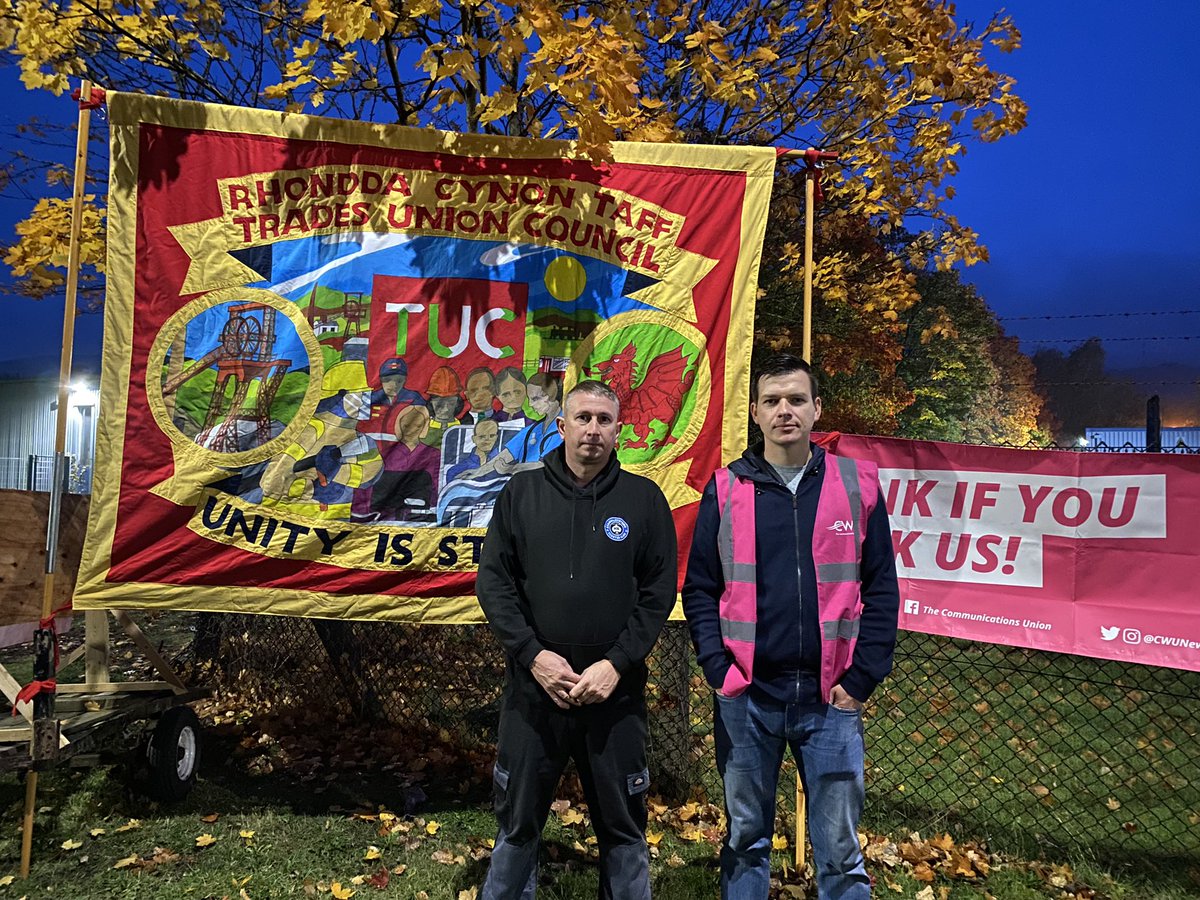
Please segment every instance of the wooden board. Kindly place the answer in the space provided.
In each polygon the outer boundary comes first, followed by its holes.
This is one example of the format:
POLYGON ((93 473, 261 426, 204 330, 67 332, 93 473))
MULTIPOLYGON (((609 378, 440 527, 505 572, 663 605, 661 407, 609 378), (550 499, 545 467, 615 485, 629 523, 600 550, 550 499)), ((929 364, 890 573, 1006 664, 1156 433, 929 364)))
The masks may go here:
MULTIPOLYGON (((40 617, 45 571, 45 546, 50 497, 49 493, 9 490, 0 490, 0 558, 0 633, 8 626, 37 622, 40 617)), ((86 525, 89 496, 67 494, 62 497, 54 604, 56 608, 69 601, 75 586, 86 525)))

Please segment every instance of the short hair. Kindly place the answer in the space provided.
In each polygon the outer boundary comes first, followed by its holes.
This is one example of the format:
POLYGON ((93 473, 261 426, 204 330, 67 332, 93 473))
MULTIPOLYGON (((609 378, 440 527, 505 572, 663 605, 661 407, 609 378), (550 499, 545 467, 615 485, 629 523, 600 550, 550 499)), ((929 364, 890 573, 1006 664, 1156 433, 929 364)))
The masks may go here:
POLYGON ((799 356, 789 353, 779 353, 766 358, 755 370, 751 381, 750 394, 751 402, 757 402, 760 380, 765 377, 775 377, 787 375, 799 371, 807 373, 810 379, 812 400, 820 396, 818 379, 809 363, 799 356))
POLYGON ((557 401, 561 396, 561 388, 558 379, 549 373, 540 372, 535 374, 528 379, 527 386, 536 386, 557 401))
POLYGON ((563 405, 564 412, 569 405, 571 399, 574 395, 579 394, 607 400, 613 403, 617 411, 618 418, 620 413, 620 401, 616 393, 605 383, 595 380, 585 380, 577 383, 566 395, 563 405))
POLYGON ((506 380, 515 380, 524 385, 528 382, 524 373, 521 369, 514 367, 505 367, 496 376, 496 386, 506 380))
POLYGON ((472 370, 468 375, 464 383, 464 387, 474 377, 479 374, 486 374, 489 379, 490 389, 494 395, 497 385, 497 380, 495 374, 489 369, 485 367, 479 367, 472 370))

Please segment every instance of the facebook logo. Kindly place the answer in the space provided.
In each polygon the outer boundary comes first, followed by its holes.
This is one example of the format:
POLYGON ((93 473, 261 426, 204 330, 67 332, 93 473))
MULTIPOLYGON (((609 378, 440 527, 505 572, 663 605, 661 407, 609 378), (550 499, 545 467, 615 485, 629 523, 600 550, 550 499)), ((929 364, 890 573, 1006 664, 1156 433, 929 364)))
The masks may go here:
POLYGON ((913 615, 919 614, 919 600, 908 599, 904 601, 904 611, 906 614, 913 615))

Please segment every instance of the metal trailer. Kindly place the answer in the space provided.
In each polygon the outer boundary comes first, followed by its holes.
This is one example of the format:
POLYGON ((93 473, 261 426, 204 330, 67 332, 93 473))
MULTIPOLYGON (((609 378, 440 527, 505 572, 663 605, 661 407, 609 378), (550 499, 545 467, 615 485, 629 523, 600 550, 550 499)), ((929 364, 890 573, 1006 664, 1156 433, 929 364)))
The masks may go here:
POLYGON ((183 799, 194 785, 202 748, 201 724, 187 703, 211 694, 207 688, 189 688, 125 610, 84 610, 85 640, 79 647, 57 659, 54 629, 48 625, 67 614, 79 563, 89 500, 88 496, 64 495, 58 517, 58 539, 49 548, 40 541, 50 516, 51 496, 40 492, 0 490, 0 530, 7 538, 0 546, 0 632, 8 645, 34 638, 33 680, 54 688, 20 703, 22 685, 0 664, 0 689, 18 716, 0 716, 0 771, 21 772, 27 780, 26 831, 22 849, 22 875, 26 874, 32 821, 31 797, 36 791, 37 773, 51 769, 125 762, 138 790, 165 801, 183 799), (114 620, 152 666, 159 681, 113 682, 109 630, 114 620), (82 684, 58 681, 58 673, 82 658, 84 665, 82 684), (46 585, 48 557, 61 577, 46 585), (45 601, 42 586, 49 592, 50 615, 40 612, 45 601))
POLYGON ((199 719, 187 703, 210 695, 209 689, 178 689, 164 682, 136 682, 99 685, 59 684, 55 704, 56 727, 40 729, 25 719, 14 718, 0 725, 0 771, 25 773, 59 767, 83 767, 122 763, 127 764, 136 786, 158 801, 181 801, 193 788, 201 756, 202 734, 199 719))

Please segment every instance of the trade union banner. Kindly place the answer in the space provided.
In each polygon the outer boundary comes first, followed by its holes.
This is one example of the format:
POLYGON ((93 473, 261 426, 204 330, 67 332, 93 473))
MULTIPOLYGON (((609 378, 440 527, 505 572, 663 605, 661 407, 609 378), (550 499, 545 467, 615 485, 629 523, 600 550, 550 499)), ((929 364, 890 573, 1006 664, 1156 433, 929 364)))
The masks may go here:
POLYGON ((104 363, 95 486, 75 607, 175 608, 429 622, 479 621, 473 577, 493 502, 508 479, 558 445, 555 421, 564 393, 583 377, 605 381, 622 400, 619 456, 624 467, 657 480, 670 502, 685 555, 701 490, 713 470, 740 451, 747 419, 748 368, 758 265, 776 157, 774 149, 615 143, 610 161, 578 159, 568 143, 445 133, 110 93, 111 149, 104 363))
POLYGON ((1200 457, 1187 455, 1094 453, 1018 450, 838 435, 835 453, 876 462, 890 518, 901 591, 900 627, 908 630, 986 642, 1200 671, 1200 605, 1195 601, 1200 568, 1193 527, 1200 518, 1200 457))

